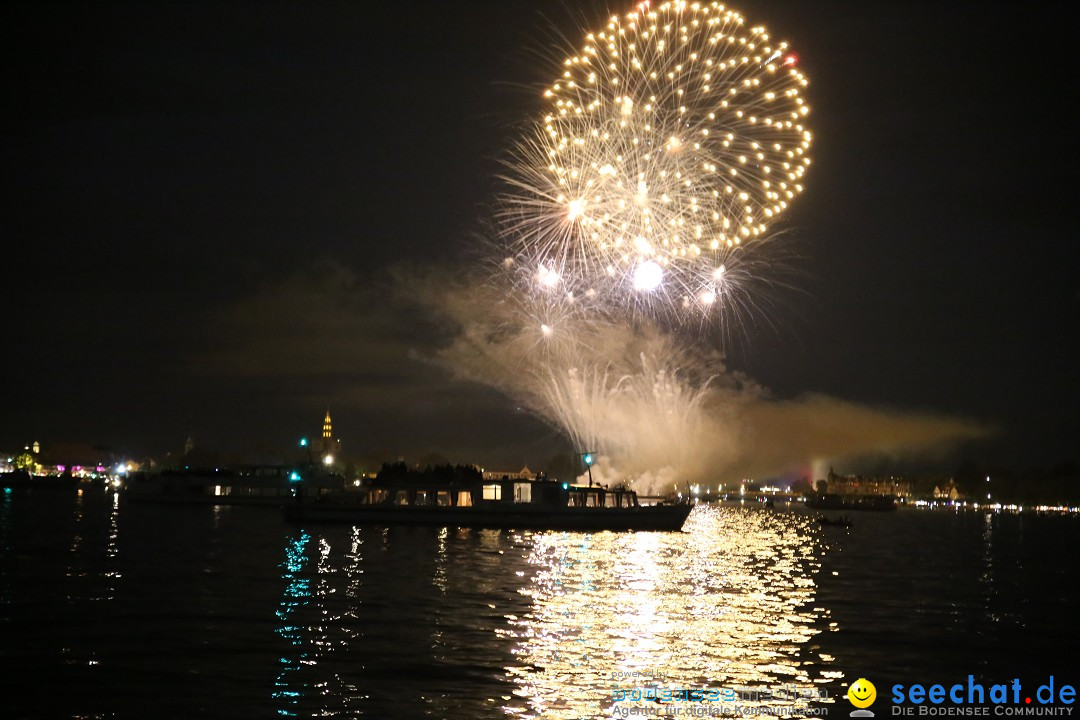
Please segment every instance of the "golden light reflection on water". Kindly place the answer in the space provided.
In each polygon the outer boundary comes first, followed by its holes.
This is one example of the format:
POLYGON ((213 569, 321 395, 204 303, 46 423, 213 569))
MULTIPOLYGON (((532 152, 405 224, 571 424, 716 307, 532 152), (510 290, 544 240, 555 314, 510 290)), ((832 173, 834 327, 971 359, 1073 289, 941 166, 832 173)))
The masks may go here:
MULTIPOLYGON (((816 607, 816 577, 823 548, 820 530, 805 515, 752 508, 695 508, 683 533, 565 533, 434 528, 318 527, 290 530, 283 538, 274 645, 280 652, 271 698, 278 715, 566 718, 611 717, 643 701, 615 701, 614 690, 645 690, 655 683, 628 673, 653 673, 658 687, 672 689, 812 691, 839 674, 830 657, 815 654, 814 636, 828 625, 827 613, 816 607)), ((790 699, 739 697, 739 705, 794 705, 790 699)))
POLYGON ((122 577, 118 562, 119 548, 119 527, 120 497, 118 493, 112 493, 109 503, 110 507, 105 550, 105 565, 101 576, 106 579, 106 595, 100 599, 114 600, 118 589, 116 584, 122 577))
MULTIPOLYGON (((518 687, 504 711, 516 717, 574 718, 612 715, 616 688, 722 689, 761 688, 812 693, 836 674, 799 651, 820 631, 823 610, 814 606, 816 573, 820 569, 810 520, 800 515, 736 508, 697 507, 681 534, 655 533, 535 534, 528 562, 538 568, 520 592, 532 601, 528 615, 507 617, 508 627, 498 633, 513 641, 517 665, 506 669, 518 687), (624 676, 634 672, 656 675, 657 679, 624 676)), ((740 704, 792 705, 790 700, 760 699, 740 704)), ((618 707, 643 704, 624 701, 618 707)))

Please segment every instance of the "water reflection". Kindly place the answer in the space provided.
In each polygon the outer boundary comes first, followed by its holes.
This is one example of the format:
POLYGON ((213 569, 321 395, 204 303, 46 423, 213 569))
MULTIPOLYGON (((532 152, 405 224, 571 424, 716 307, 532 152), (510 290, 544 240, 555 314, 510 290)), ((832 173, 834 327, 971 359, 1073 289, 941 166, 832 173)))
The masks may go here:
POLYGON ((306 548, 312 537, 304 531, 297 536, 289 539, 286 545, 286 557, 281 566, 283 570, 282 579, 285 585, 282 598, 276 615, 281 624, 276 629, 277 633, 291 645, 289 653, 280 660, 283 667, 274 684, 276 689, 271 696, 280 702, 278 713, 287 716, 297 716, 294 707, 302 696, 301 685, 293 680, 293 676, 308 661, 309 653, 305 647, 304 629, 295 623, 298 609, 308 604, 311 594, 311 581, 302 575, 307 561, 306 548))
MULTIPOLYGON (((0 560, 6 561, 12 554, 11 542, 13 518, 12 508, 13 504, 13 488, 3 488, 0 498, 0 560)), ((0 605, 9 605, 13 602, 11 588, 11 577, 5 564, 0 566, 0 605)), ((8 614, 4 613, 0 619, 6 623, 8 614)))
MULTIPOLYGON (((78 577, 82 575, 81 570, 77 567, 79 555, 83 540, 82 529, 84 523, 85 507, 86 501, 83 488, 78 488, 76 495, 73 522, 73 529, 68 558, 69 562, 66 573, 67 577, 78 577)), ((69 595, 69 600, 73 599, 69 595)))
POLYGON ((439 591, 441 595, 446 595, 448 589, 447 566, 447 540, 449 533, 449 529, 444 527, 437 530, 437 539, 436 562, 435 571, 433 579, 433 583, 439 591))
POLYGON ((983 515, 983 527, 981 535, 982 545, 982 554, 981 561, 982 571, 979 577, 985 608, 986 619, 991 623, 1000 623, 1004 617, 996 611, 997 603, 997 595, 995 577, 995 560, 994 545, 997 514, 988 512, 983 515))
POLYGON ((118 590, 118 582, 121 578, 119 541, 120 531, 120 495, 107 489, 78 487, 75 492, 73 513, 70 526, 71 536, 67 547, 65 577, 69 579, 67 595, 68 602, 90 601, 95 602, 116 600, 118 590), (107 514, 102 517, 103 509, 107 514))
MULTIPOLYGON (((517 665, 508 669, 517 687, 504 711, 518 717, 577 718, 613 712, 615 689, 652 687, 654 683, 640 678, 622 679, 626 672, 656 675, 658 688, 783 688, 811 693, 828 678, 800 654, 805 644, 819 631, 815 624, 822 610, 813 608, 816 575, 815 534, 807 518, 749 510, 698 507, 691 516, 684 534, 634 533, 602 533, 594 535, 537 534, 527 561, 537 569, 520 593, 531 599, 531 610, 522 617, 511 617, 502 635, 513 641, 517 665)), ((760 700, 746 704, 792 704, 782 700, 760 700)), ((621 708, 645 703, 621 702, 621 708)))
POLYGON ((496 714, 527 718, 579 718, 613 714, 615 688, 642 688, 645 681, 616 679, 616 673, 653 672, 664 677, 657 685, 669 688, 813 688, 826 680, 827 664, 813 665, 805 646, 825 623, 815 624, 825 613, 814 608, 819 532, 800 515, 702 507, 693 512, 686 533, 538 533, 452 528, 318 527, 286 534, 275 629, 281 652, 272 697, 280 715, 486 717, 496 714))
POLYGON ((105 560, 103 572, 103 577, 106 581, 107 599, 111 600, 115 598, 117 587, 116 583, 122 576, 118 563, 119 545, 120 493, 112 492, 110 496, 110 506, 105 549, 105 560))
POLYGON ((1077 645, 1067 618, 1076 604, 1077 559, 1060 550, 1076 537, 1075 519, 897 511, 860 518, 854 529, 819 528, 799 511, 699 507, 684 533, 539 533, 455 528, 315 526, 301 530, 265 508, 235 508, 224 514, 207 507, 133 503, 99 487, 63 492, 16 491, 0 494, 0 645, 10 686, 24 689, 26 708, 6 715, 59 717, 138 716, 168 696, 181 716, 219 713, 350 718, 610 717, 634 704, 614 702, 613 689, 648 686, 643 678, 615 678, 613 673, 654 671, 662 688, 816 687, 826 680, 834 696, 860 667, 907 685, 966 666, 978 676, 1011 677, 1021 656, 1032 674, 1061 673, 1055 655, 1042 652, 1049 641, 1077 645))
POLYGON ((362 584, 364 571, 362 567, 363 555, 361 551, 364 541, 360 534, 360 528, 354 527, 350 529, 349 550, 346 555, 346 562, 343 569, 347 578, 346 593, 347 598, 358 598, 362 584))
POLYGON ((339 671, 341 666, 363 667, 359 662, 361 634, 358 630, 363 557, 359 549, 364 542, 357 529, 353 527, 349 540, 349 550, 335 563, 331 540, 302 532, 287 539, 282 577, 284 587, 277 614, 277 634, 288 643, 280 660, 282 668, 274 683, 276 689, 271 695, 278 703, 278 714, 285 716, 307 715, 314 707, 323 716, 355 716, 357 703, 365 698, 352 679, 339 671))

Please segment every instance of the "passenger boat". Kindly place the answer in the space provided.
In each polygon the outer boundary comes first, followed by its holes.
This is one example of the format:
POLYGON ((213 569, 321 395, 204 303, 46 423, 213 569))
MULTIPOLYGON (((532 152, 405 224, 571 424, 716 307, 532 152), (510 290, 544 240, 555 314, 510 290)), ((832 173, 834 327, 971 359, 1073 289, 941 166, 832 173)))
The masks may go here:
POLYGON ((340 492, 344 487, 344 477, 297 466, 247 466, 235 468, 168 470, 155 474, 136 473, 123 480, 121 491, 132 499, 171 503, 227 505, 266 505, 279 506, 295 498, 302 482, 305 494, 317 496, 329 492, 340 492))
POLYGON ((304 487, 295 501, 284 506, 287 519, 301 522, 333 522, 363 524, 418 524, 516 529, 680 531, 692 507, 687 503, 642 505, 634 491, 623 488, 610 490, 599 486, 586 486, 546 479, 505 479, 499 480, 400 480, 384 482, 371 481, 357 489, 311 496, 304 487))

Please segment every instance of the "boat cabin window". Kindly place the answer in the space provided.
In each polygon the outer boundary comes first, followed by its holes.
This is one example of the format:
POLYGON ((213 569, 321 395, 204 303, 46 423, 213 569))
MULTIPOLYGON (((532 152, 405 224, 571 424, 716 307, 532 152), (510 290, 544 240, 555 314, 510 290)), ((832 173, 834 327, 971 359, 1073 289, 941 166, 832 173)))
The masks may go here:
POLYGON ((483 485, 483 500, 501 500, 501 485, 497 484, 483 485))
POLYGON ((467 507, 472 506, 472 496, 470 491, 458 491, 457 506, 460 507, 467 507))
POLYGON ((571 507, 601 507, 601 502, 599 496, 599 492, 595 491, 590 492, 584 491, 570 492, 567 504, 571 507))
POLYGON ((437 505, 445 507, 451 505, 451 499, 449 491, 438 491, 437 496, 437 505))
POLYGON ((616 493, 612 493, 608 492, 610 493, 605 493, 605 507, 611 507, 615 508, 619 507, 620 494, 616 493))
POLYGON ((396 505, 409 505, 408 492, 407 490, 398 490, 395 496, 394 503, 396 505))
POLYGON ((531 483, 514 483, 514 503, 531 503, 532 501, 531 492, 532 488, 531 483))
POLYGON ((430 505, 432 500, 431 492, 423 490, 416 491, 416 495, 414 504, 419 506, 430 505))

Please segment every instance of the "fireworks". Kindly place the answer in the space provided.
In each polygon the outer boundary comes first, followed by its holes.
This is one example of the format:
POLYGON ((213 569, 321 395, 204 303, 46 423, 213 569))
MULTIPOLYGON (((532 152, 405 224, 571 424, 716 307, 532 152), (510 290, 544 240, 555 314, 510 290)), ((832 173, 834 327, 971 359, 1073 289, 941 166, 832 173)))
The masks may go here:
POLYGON ((543 92, 544 110, 514 151, 505 176, 510 189, 503 198, 501 223, 513 249, 511 264, 532 287, 562 302, 588 300, 608 309, 641 309, 653 315, 709 311, 725 303, 749 248, 767 237, 768 229, 802 190, 812 136, 805 123, 809 108, 800 93, 808 83, 787 43, 774 41, 763 26, 748 26, 742 15, 717 3, 668 2, 653 8, 645 1, 625 16, 613 16, 602 30, 588 34, 580 51, 564 60, 560 77, 543 92))

